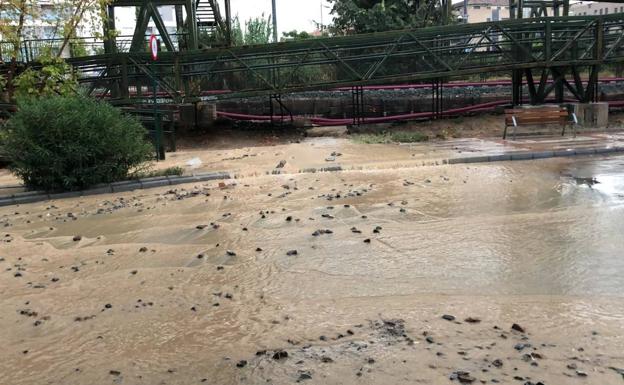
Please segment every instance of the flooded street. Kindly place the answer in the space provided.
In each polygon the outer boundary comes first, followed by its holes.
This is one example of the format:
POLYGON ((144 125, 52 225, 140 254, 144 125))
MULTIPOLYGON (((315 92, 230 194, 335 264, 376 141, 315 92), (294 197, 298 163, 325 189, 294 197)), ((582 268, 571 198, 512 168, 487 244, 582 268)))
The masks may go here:
POLYGON ((293 384, 442 384, 475 383, 544 384, 624 384, 624 157, 584 157, 538 161, 354 170, 332 173, 296 173, 269 176, 261 167, 255 174, 246 164, 245 176, 221 186, 215 182, 0 208, 0 289, 0 384, 293 384))

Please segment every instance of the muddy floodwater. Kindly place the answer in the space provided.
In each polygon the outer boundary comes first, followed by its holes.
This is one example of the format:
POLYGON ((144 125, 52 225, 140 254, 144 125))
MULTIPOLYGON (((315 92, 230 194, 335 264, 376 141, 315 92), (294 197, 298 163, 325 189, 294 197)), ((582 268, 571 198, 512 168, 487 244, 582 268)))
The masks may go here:
POLYGON ((220 186, 217 182, 0 208, 0 384, 425 384, 495 383, 512 384, 624 384, 624 157, 610 157, 336 172, 246 176, 220 186))

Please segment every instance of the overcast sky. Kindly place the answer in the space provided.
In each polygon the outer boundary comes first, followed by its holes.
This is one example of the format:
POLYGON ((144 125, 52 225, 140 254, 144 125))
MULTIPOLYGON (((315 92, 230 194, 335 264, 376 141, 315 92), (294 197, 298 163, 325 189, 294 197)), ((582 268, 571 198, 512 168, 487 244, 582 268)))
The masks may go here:
MULTIPOLYGON (((278 31, 280 37, 282 32, 294 30, 311 32, 315 30, 315 26, 314 22, 321 22, 321 6, 324 5, 323 12, 323 23, 328 24, 331 20, 329 13, 328 4, 326 0, 276 0, 277 6, 277 11, 278 31)), ((232 13, 234 17, 237 13, 242 23, 249 18, 259 16, 264 12, 267 16, 271 14, 272 4, 272 0, 231 0, 232 13)))

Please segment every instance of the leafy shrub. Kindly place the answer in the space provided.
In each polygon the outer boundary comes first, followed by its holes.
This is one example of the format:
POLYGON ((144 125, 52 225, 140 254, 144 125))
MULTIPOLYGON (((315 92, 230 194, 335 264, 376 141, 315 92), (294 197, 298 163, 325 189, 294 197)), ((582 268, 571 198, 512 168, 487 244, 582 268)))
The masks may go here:
POLYGON ((143 178, 163 177, 166 176, 180 176, 184 174, 184 168, 177 166, 173 166, 175 167, 170 167, 165 169, 155 170, 142 170, 131 176, 134 178, 140 179, 143 178))
POLYGON ((56 97, 23 100, 18 105, 18 112, 9 120, 4 145, 5 154, 9 160, 11 171, 23 180, 25 185, 30 188, 51 191, 83 189, 100 183, 108 183, 126 179, 130 172, 134 172, 143 167, 153 156, 152 146, 146 141, 146 131, 135 118, 122 114, 119 110, 105 103, 82 97, 56 97))

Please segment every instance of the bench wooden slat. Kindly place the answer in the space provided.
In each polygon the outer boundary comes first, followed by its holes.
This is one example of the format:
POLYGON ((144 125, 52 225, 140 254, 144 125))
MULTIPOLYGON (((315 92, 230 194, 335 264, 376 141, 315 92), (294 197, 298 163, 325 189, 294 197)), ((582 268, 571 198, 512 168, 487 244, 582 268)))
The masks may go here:
POLYGON ((505 110, 505 129, 503 139, 506 139, 507 127, 512 126, 514 127, 514 136, 515 134, 515 127, 525 125, 536 125, 559 124, 564 127, 562 135, 565 133, 565 128, 568 123, 570 123, 569 113, 566 109, 556 106, 543 106, 543 107, 523 109, 509 109, 505 110))

